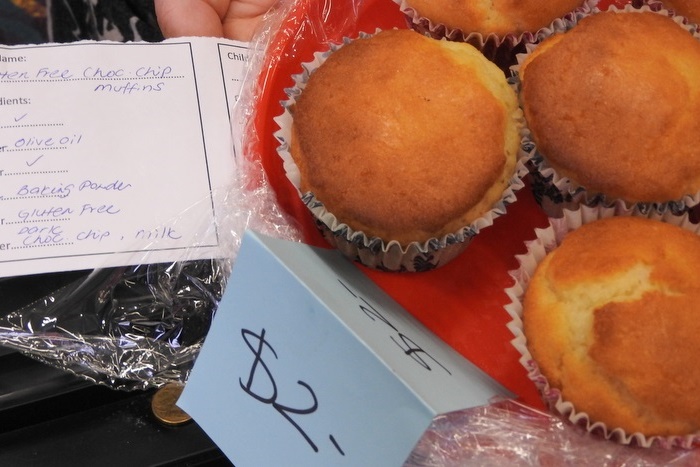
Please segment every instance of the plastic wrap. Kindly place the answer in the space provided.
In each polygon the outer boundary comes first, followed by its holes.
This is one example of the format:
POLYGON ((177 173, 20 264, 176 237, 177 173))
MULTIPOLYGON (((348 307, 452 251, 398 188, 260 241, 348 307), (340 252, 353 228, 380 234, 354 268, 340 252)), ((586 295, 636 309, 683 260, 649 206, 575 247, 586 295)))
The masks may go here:
MULTIPOLYGON (((516 400, 496 400, 488 405, 442 415, 435 418, 406 461, 405 466, 415 467, 422 466, 506 465, 523 466, 542 465, 549 466, 590 465, 610 467, 668 465, 687 466, 699 464, 700 456, 695 450, 652 448, 626 446, 594 436, 554 415, 523 404, 516 400)), ((313 53, 341 42, 344 37, 357 37, 361 31, 369 33, 379 27, 393 24, 397 27, 408 27, 408 23, 368 15, 363 11, 368 4, 380 4, 383 0, 328 0, 321 2, 310 0, 284 1, 265 18, 262 28, 251 45, 254 52, 250 63, 249 76, 245 83, 239 108, 247 123, 243 144, 251 160, 263 159, 260 153, 264 140, 271 138, 274 130, 255 122, 255 112, 276 107, 277 102, 270 104, 265 99, 278 100, 280 107, 285 95, 272 88, 288 78, 288 87, 293 85, 292 75, 301 71, 301 63, 310 59, 313 53), (321 45, 315 50, 309 51, 308 43, 321 45)), ((294 204, 280 198, 280 205, 294 211, 294 204)))
MULTIPOLYGON (((224 256, 207 260, 183 258, 171 263, 149 263, 147 251, 143 256, 142 264, 122 267, 5 278, 0 279, 0 295, 4 298, 0 310, 0 345, 15 349, 31 357, 116 389, 130 390, 161 386, 170 382, 185 382, 208 330, 225 287, 244 232, 248 228, 276 237, 295 241, 299 236, 293 222, 278 210, 271 190, 259 181, 258 166, 241 161, 237 177, 224 195, 225 216, 216 220, 219 232, 223 232, 224 256), (256 180, 254 185, 248 182, 252 177, 256 180)), ((202 226, 202 232, 215 226, 202 226)))
POLYGON ((300 238, 293 221, 279 210, 273 192, 265 182, 260 165, 249 163, 245 157, 238 157, 234 179, 224 187, 215 189, 205 200, 195 199, 169 223, 175 226, 181 218, 196 223, 192 207, 215 200, 220 209, 214 224, 203 219, 191 247, 170 263, 154 262, 145 250, 136 256, 138 264, 128 266, 0 278, 0 345, 16 350, 30 357, 114 389, 129 390, 157 387, 173 382, 185 383, 207 333, 226 284, 245 230, 251 228, 261 233, 289 240, 300 238), (199 259, 194 251, 200 239, 206 238, 216 232, 222 252, 219 258, 199 259))
MULTIPOLYGON (((70 371, 93 381, 117 389, 131 390, 157 387, 170 382, 185 382, 210 325, 223 292, 244 232, 248 228, 280 238, 294 240, 299 237, 292 222, 277 209, 274 196, 254 171, 260 167, 240 161, 239 176, 220 196, 224 196, 225 216, 216 220, 219 232, 223 232, 224 256, 207 260, 183 258, 173 263, 149 263, 147 251, 143 256, 142 264, 122 267, 5 278, 0 279, 0 295, 4 298, 0 310, 0 344, 56 367, 70 371), (249 183, 251 176, 257 180, 254 186, 249 183)), ((202 231, 214 227, 202 225, 202 231)))
POLYGON ((437 417, 405 463, 405 467, 432 466, 495 466, 499 465, 520 466, 583 466, 612 467, 689 466, 698 465, 700 455, 694 450, 673 450, 661 448, 646 448, 626 446, 590 435, 582 429, 574 427, 556 416, 536 410, 512 400, 494 400, 490 405, 447 414, 437 417))

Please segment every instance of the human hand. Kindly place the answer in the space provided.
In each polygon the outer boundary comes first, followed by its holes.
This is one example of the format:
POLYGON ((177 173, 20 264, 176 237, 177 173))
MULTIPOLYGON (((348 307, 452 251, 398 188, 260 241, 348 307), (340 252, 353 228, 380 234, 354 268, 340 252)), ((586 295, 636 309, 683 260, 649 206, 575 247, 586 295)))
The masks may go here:
POLYGON ((155 9, 158 22, 164 37, 203 36, 222 37, 244 41, 251 41, 265 13, 271 9, 280 0, 155 0, 155 9))

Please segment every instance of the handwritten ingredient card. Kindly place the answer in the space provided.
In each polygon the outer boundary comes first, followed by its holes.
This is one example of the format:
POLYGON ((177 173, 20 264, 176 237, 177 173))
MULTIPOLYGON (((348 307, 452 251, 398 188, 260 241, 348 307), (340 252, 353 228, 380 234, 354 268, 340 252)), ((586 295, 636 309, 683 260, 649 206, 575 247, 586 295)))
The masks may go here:
POLYGON ((217 218, 223 214, 220 198, 233 177, 234 139, 230 117, 246 68, 247 44, 208 38, 192 38, 153 43, 86 42, 29 46, 0 47, 0 276, 5 276, 220 256, 225 241, 217 227, 217 218))
POLYGON ((402 465, 436 414, 487 404, 493 396, 511 396, 507 391, 423 327, 336 250, 321 249, 247 232, 236 262, 229 285, 178 405, 195 419, 236 466, 318 465, 377 466, 402 465))

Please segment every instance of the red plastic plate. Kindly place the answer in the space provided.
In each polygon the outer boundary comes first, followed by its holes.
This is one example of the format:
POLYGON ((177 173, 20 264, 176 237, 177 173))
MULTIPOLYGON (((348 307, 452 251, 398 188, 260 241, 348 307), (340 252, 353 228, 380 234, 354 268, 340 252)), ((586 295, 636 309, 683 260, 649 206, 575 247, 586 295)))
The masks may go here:
MULTIPOLYGON (((506 214, 496 219, 493 226, 484 229, 458 258, 437 270, 423 273, 385 273, 358 266, 380 287, 439 337, 519 397, 521 401, 535 407, 542 407, 541 399, 518 360, 519 355, 510 342, 513 337, 506 325, 510 319, 503 306, 509 302, 504 290, 514 284, 508 272, 518 267, 516 255, 526 253, 525 242, 535 238, 534 229, 546 226, 547 222, 533 198, 529 188, 525 187, 517 193, 518 201, 509 206, 506 214)), ((253 124, 258 140, 248 142, 248 147, 261 157, 263 165, 283 208, 302 223, 306 243, 318 246, 328 246, 317 231, 306 208, 300 201, 294 187, 287 181, 276 149, 278 144, 273 135, 278 128, 272 119, 281 113, 280 101, 286 99, 284 89, 292 85, 292 75, 301 72, 301 63, 311 60, 314 52, 325 49, 329 41, 339 42, 344 36, 355 37, 359 31, 372 32, 378 28, 407 28, 406 19, 392 0, 365 0, 356 12, 354 2, 304 0, 300 2, 285 20, 273 39, 271 51, 262 69, 267 71, 260 76, 261 96, 256 108, 253 124)), ((601 1, 600 8, 607 8, 611 3, 621 7, 629 1, 601 1)))

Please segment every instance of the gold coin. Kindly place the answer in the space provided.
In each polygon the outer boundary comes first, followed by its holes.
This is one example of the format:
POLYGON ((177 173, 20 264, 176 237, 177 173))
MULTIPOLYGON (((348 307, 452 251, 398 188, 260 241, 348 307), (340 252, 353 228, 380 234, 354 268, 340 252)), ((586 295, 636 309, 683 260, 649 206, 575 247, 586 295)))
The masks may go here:
POLYGON ((159 421, 167 425, 176 426, 184 424, 190 421, 191 417, 177 406, 176 403, 184 388, 183 385, 176 383, 169 383, 157 390, 152 399, 151 404, 151 408, 154 415, 159 421))

